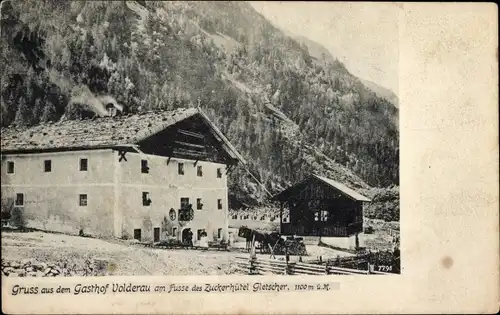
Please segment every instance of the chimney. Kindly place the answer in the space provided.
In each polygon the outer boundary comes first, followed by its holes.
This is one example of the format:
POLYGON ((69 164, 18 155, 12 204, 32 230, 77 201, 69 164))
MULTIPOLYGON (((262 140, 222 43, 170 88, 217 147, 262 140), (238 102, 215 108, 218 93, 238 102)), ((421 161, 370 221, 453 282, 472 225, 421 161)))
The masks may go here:
POLYGON ((115 117, 117 113, 117 110, 113 103, 108 103, 106 106, 106 111, 107 109, 108 116, 113 117, 115 117))

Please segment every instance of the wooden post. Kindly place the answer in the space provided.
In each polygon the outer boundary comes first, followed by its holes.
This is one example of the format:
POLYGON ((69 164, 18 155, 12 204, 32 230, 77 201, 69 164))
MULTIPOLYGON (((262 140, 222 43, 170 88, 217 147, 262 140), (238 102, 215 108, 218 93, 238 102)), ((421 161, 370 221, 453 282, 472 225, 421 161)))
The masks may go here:
POLYGON ((287 248, 285 245, 285 264, 286 262, 285 269, 285 275, 289 274, 289 269, 288 271, 289 265, 289 257, 287 248))
POLYGON ((249 273, 251 275, 255 274, 255 266, 253 257, 250 257, 249 262, 250 262, 250 266, 249 273))
MULTIPOLYGON (((275 258, 276 258, 274 254, 275 249, 278 244, 280 239, 279 238, 272 248, 271 247, 271 246, 272 245, 268 244, 271 250, 271 254, 270 258, 274 257, 275 258)), ((280 237, 281 239, 281 236, 280 237)))
POLYGON ((283 234, 283 225, 282 227, 283 223, 282 221, 283 219, 283 202, 280 202, 280 234, 283 234))
POLYGON ((270 259, 273 259, 271 258, 275 257, 274 255, 274 251, 273 247, 269 244, 267 244, 270 250, 271 255, 270 253, 270 259))
POLYGON ((251 245, 250 253, 250 257, 252 258, 256 257, 255 242, 255 234, 253 234, 251 245))

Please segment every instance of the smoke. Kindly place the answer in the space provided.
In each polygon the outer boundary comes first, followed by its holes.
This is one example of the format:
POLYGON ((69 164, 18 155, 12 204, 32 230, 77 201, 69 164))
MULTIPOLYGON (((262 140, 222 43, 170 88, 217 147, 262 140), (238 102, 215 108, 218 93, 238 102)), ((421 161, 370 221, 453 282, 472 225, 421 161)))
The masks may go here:
POLYGON ((73 114, 77 111, 84 110, 92 112, 101 117, 110 116, 114 115, 111 113, 123 112, 124 106, 118 103, 115 98, 109 95, 94 95, 86 85, 75 87, 72 91, 70 100, 68 104, 67 111, 68 113, 73 114), (108 110, 111 106, 112 111, 108 110))

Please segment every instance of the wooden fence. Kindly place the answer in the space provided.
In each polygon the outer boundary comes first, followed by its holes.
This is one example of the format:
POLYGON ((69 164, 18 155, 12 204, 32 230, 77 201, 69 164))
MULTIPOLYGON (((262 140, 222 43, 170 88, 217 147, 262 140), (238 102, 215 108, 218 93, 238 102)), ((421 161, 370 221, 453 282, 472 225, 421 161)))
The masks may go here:
POLYGON ((322 265, 318 264, 312 264, 300 262, 288 262, 274 259, 256 258, 250 258, 247 256, 237 256, 236 259, 238 268, 244 272, 253 275, 275 274, 280 275, 356 275, 379 274, 391 274, 370 270, 369 266, 366 270, 346 268, 334 266, 327 264, 322 265))
POLYGON ((362 265, 366 265, 368 262, 368 255, 358 255, 356 256, 346 256, 334 258, 330 258, 322 259, 321 255, 318 259, 307 260, 308 263, 315 264, 325 264, 333 265, 341 267, 345 267, 349 268, 351 266, 362 265))

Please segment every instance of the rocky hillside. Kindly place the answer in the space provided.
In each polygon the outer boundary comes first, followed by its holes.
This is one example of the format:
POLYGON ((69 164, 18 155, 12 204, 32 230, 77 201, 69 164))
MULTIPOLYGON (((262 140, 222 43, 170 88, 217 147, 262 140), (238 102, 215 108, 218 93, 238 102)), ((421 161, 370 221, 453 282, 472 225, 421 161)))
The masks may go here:
MULTIPOLYGON (((386 187, 399 184, 399 150, 398 109, 385 99, 378 97, 336 59, 317 63, 305 44, 284 34, 245 2, 160 2, 128 1, 124 2, 33 0, 5 2, 2 7, 1 36, 1 126, 37 124, 59 119, 65 114, 71 118, 81 107, 67 104, 83 103, 111 97, 129 113, 200 105, 250 163, 250 171, 273 193, 315 171, 330 176, 355 188, 386 187)), ((265 191, 240 168, 234 172, 231 181, 232 200, 236 202, 255 202, 264 200, 265 191)))

